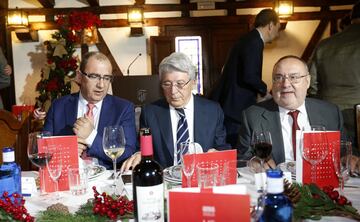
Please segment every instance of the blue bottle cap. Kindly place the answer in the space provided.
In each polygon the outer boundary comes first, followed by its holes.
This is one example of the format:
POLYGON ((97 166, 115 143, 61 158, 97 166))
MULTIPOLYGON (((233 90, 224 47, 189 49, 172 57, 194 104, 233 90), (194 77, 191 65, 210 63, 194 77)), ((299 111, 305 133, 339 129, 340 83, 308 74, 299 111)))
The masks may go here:
POLYGON ((268 169, 266 172, 267 177, 272 178, 282 178, 283 176, 283 172, 279 169, 268 169))
POLYGON ((6 152, 13 152, 14 150, 14 148, 10 147, 4 147, 3 149, 3 153, 6 152))

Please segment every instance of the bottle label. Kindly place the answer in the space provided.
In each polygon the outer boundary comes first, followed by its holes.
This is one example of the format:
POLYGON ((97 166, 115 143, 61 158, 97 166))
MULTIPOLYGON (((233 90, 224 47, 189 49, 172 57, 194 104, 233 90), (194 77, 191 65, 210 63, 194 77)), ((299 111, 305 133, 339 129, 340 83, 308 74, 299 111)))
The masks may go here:
POLYGON ((3 152, 3 162, 14 162, 15 160, 15 153, 13 152, 3 152))
POLYGON ((137 210, 138 222, 149 222, 147 221, 163 222, 164 220, 164 187, 163 183, 159 184, 159 185, 143 187, 139 186, 136 187, 137 205, 137 210))

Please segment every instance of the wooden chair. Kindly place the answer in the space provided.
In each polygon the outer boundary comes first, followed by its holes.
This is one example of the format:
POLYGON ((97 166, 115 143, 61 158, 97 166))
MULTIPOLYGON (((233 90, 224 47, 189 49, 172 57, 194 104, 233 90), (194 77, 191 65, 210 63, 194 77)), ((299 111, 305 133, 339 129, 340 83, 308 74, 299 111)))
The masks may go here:
POLYGON ((11 112, 4 110, 0 110, 0 150, 1 148, 0 155, 0 163, 2 163, 2 147, 13 147, 15 150, 15 161, 20 165, 22 170, 31 170, 31 164, 27 156, 27 146, 28 136, 30 128, 30 117, 28 117, 21 122, 16 119, 11 112))

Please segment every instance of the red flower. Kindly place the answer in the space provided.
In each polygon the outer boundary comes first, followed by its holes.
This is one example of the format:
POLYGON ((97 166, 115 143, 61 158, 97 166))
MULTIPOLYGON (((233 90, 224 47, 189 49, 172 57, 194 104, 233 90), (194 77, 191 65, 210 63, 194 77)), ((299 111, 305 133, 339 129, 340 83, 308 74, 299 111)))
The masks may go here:
POLYGON ((59 86, 58 87, 58 82, 57 78, 53 78, 55 79, 50 80, 47 85, 46 88, 47 91, 53 91, 58 90, 59 86))

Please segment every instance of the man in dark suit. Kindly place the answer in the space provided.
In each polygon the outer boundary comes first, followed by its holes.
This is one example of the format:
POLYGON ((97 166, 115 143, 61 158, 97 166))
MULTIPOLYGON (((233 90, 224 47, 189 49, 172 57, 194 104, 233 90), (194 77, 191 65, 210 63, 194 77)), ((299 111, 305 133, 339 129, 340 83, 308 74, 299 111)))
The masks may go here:
POLYGON ((262 80, 262 67, 264 43, 268 43, 273 41, 278 36, 280 25, 279 19, 275 11, 271 9, 264 9, 256 16, 253 30, 239 39, 232 48, 225 64, 224 64, 222 76, 220 77, 219 81, 211 93, 209 98, 220 103, 225 115, 225 124, 227 135, 227 141, 232 145, 236 144, 238 134, 241 123, 240 115, 241 111, 257 102, 257 97, 269 97, 266 84, 262 80))
POLYGON ((123 99, 113 96, 107 94, 109 86, 113 78, 112 73, 112 67, 110 61, 104 54, 97 52, 89 52, 84 56, 80 65, 80 92, 62 97, 53 102, 47 114, 43 130, 51 132, 54 135, 77 135, 78 139, 79 156, 86 154, 86 155, 98 159, 99 163, 109 169, 112 168, 112 160, 104 153, 102 145, 103 129, 107 126, 123 126, 126 139, 126 148, 124 154, 118 159, 118 163, 132 155, 135 151, 136 138, 134 108, 133 104, 123 99))
MULTIPOLYGON (((253 131, 270 131, 272 139, 272 158, 277 165, 282 162, 294 160, 292 133, 292 128, 294 121, 291 112, 298 111, 297 122, 299 129, 309 129, 311 125, 320 125, 325 126, 326 130, 343 130, 343 122, 341 113, 339 109, 336 105, 320 100, 310 98, 306 99, 306 93, 310 83, 310 77, 306 62, 295 56, 285 56, 276 63, 273 70, 273 86, 272 91, 273 95, 273 99, 252 106, 242 112, 242 123, 239 136, 239 145, 238 149, 243 153, 244 157, 249 158, 255 154, 250 145, 253 131)), ((274 166, 274 162, 268 161, 270 165, 274 166)))
MULTIPOLYGON (((174 53, 163 59, 159 67, 160 82, 165 99, 161 99, 144 107, 141 113, 140 127, 150 127, 153 139, 154 157, 163 167, 166 167, 178 164, 179 158, 177 154, 179 137, 177 135, 180 130, 178 125, 181 121, 181 117, 177 110, 183 109, 186 120, 187 128, 185 132, 187 136, 186 142, 198 142, 202 147, 204 152, 216 149, 226 149, 231 148, 225 142, 226 133, 223 124, 223 113, 219 104, 201 97, 192 94, 192 90, 196 84, 195 68, 189 58, 184 53, 174 53)), ((136 165, 140 160, 140 153, 136 153, 128 160, 123 164, 122 171, 126 170, 136 165)))

